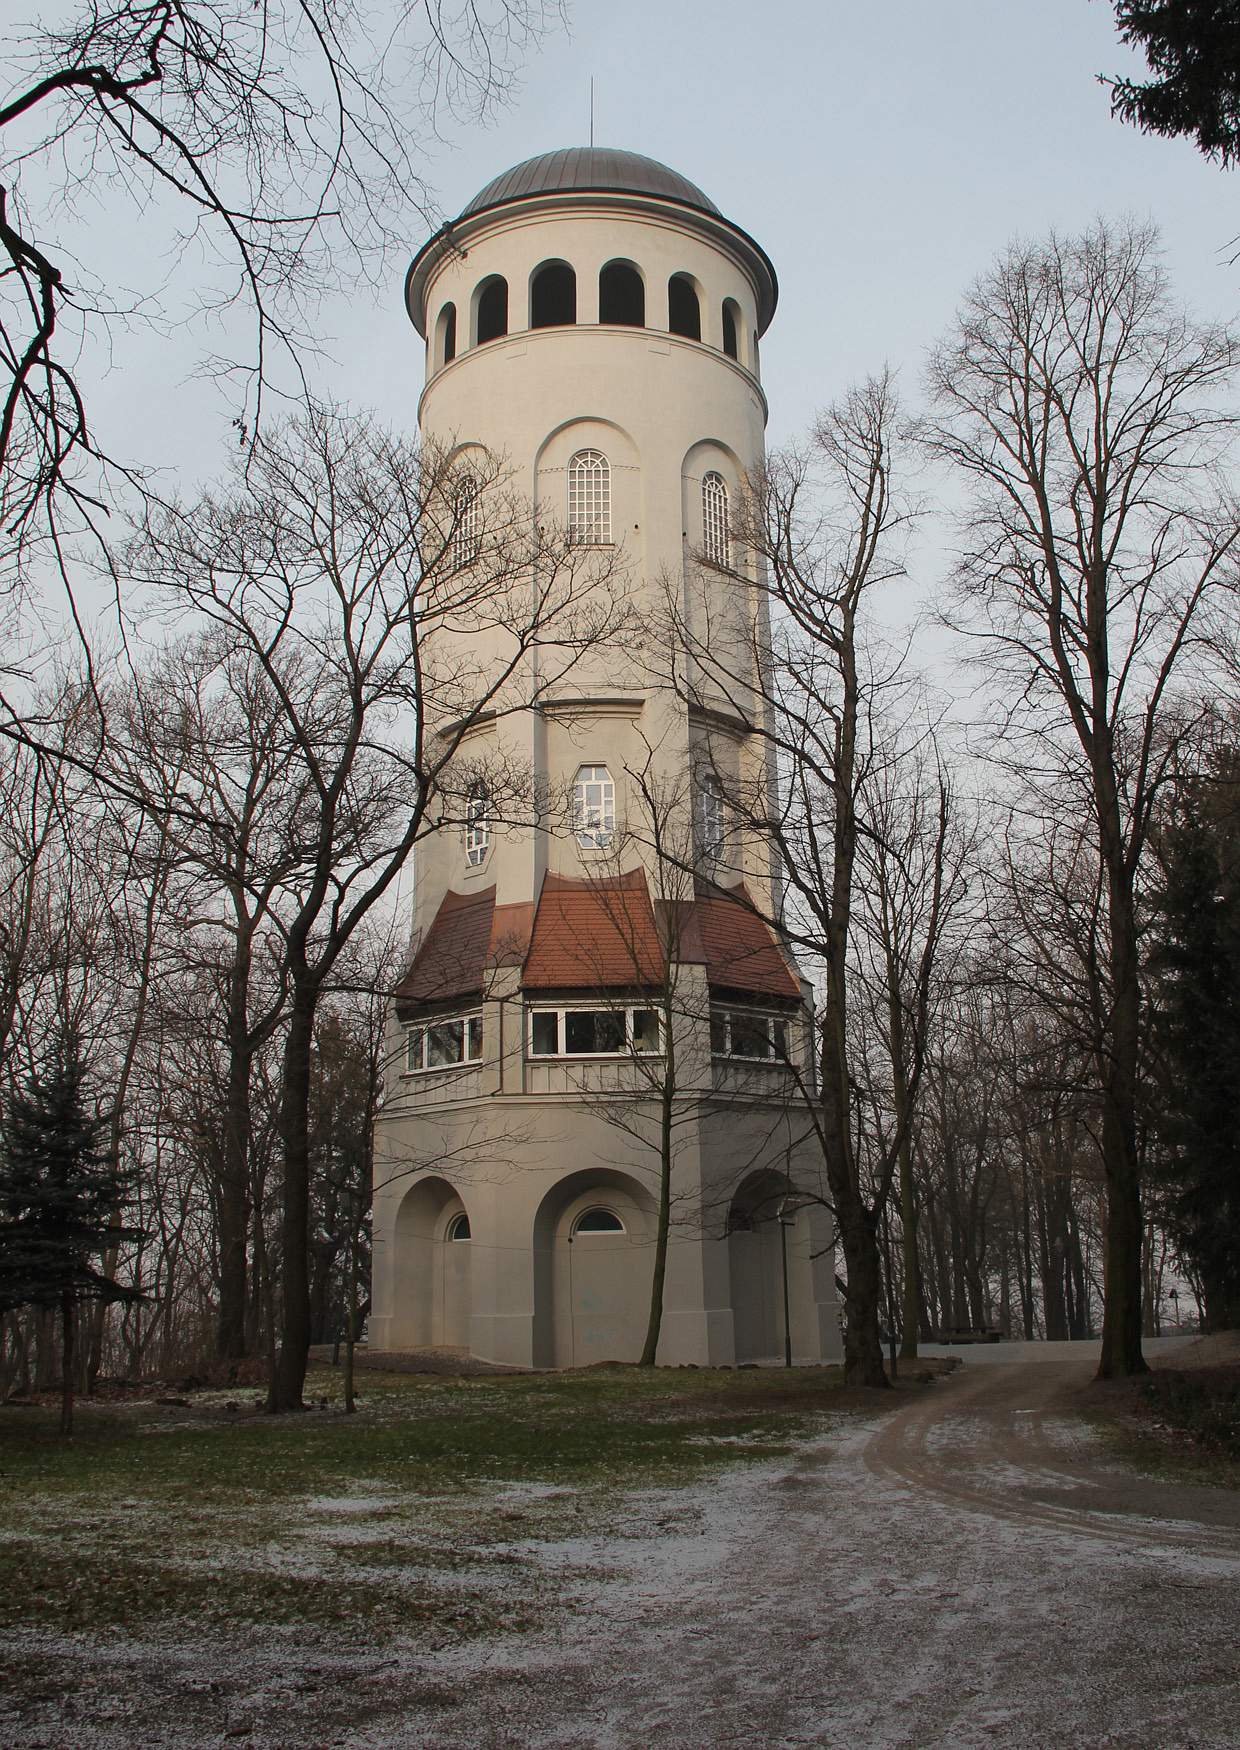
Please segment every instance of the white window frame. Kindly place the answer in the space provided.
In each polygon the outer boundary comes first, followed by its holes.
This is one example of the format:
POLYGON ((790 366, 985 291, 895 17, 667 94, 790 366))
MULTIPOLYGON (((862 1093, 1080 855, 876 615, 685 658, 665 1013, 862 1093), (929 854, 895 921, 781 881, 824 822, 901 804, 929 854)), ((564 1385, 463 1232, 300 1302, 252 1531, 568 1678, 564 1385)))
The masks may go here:
POLYGON ((726 840, 726 821, 723 788, 712 770, 699 771, 697 782, 697 821, 699 854, 706 860, 717 861, 722 857, 726 840))
POLYGON ((464 834, 465 859, 469 868, 479 868, 484 864, 489 851, 491 827, 490 818, 490 793, 484 782, 480 781, 472 786, 467 799, 464 834))
POLYGON ((730 509, 728 487, 723 475, 717 470, 710 470, 702 477, 702 507, 703 553, 707 561, 727 569, 731 569, 730 509))
POLYGON ((572 795, 572 828, 579 847, 590 850, 606 850, 611 846, 615 833, 615 784, 606 765, 581 765, 575 774, 572 795), (597 785, 599 794, 596 800, 591 800, 590 791, 597 785))
POLYGON ((609 461, 602 452, 592 448, 586 448, 575 453, 568 462, 567 523, 569 541, 579 545, 611 545, 611 473, 609 461))
POLYGON ((574 1217, 571 1228, 571 1237, 575 1238, 584 1232, 585 1237, 618 1237, 627 1234, 627 1227, 621 1216, 614 1210, 603 1204, 592 1204, 574 1217), (583 1228, 582 1223, 590 1217, 600 1213, 610 1216, 617 1225, 613 1228, 583 1228))
POLYGON ((479 518, 480 485, 475 476, 466 470, 461 474, 454 488, 452 501, 453 517, 452 560, 454 570, 464 569, 478 560, 480 549, 479 518))
POLYGON ((750 1008, 740 1005, 712 1004, 710 1014, 712 1058, 723 1061, 763 1064, 781 1067, 791 1060, 791 1016, 784 1012, 750 1008), (770 1051, 762 1055, 733 1049, 733 1020, 739 1020, 750 1026, 760 1022, 764 1025, 770 1051), (724 1030, 724 1046, 722 1050, 716 1047, 714 1039, 715 1026, 721 1022, 724 1030), (782 1041, 777 1032, 782 1028, 782 1041))
POLYGON ((438 1074, 476 1067, 481 1063, 483 1054, 483 1025, 481 1009, 476 1009, 455 1014, 438 1016, 406 1026, 404 1075, 438 1074), (429 1036, 432 1030, 450 1027, 458 1023, 462 1025, 462 1058, 453 1061, 431 1064, 427 1061, 429 1036))
POLYGON ((663 1017, 652 1004, 636 1002, 623 1008, 580 1002, 561 1006, 537 1004, 529 1005, 526 1038, 528 1060, 535 1063, 597 1059, 613 1061, 631 1057, 650 1058, 664 1055, 663 1017), (566 1017, 570 1014, 603 1014, 617 1018, 624 1014, 624 1044, 615 1050, 606 1052, 570 1052, 566 1049, 567 1031, 566 1017), (555 1052, 534 1052, 535 1016, 556 1016, 557 1048, 555 1052), (652 1049, 641 1049, 636 1045, 635 1016, 640 1013, 654 1015, 657 1032, 657 1045, 652 1049))

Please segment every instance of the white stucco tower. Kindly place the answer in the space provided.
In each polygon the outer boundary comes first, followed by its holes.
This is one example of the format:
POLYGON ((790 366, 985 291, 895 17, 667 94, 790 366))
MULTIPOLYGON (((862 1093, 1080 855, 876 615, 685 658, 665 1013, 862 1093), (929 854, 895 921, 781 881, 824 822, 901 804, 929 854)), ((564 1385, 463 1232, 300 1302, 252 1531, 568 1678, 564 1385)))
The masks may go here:
MULTIPOLYGON (((808 1058, 807 987, 765 919, 778 915, 778 872, 768 845, 741 831, 724 803, 733 787, 768 783, 765 749, 727 698, 685 702, 633 632, 587 658, 531 710, 479 723, 461 753, 528 769, 539 797, 565 800, 525 826, 502 819, 481 786, 465 826, 446 827, 418 851, 411 962, 393 997, 387 1089, 376 1142, 372 1348, 452 1345, 497 1362, 557 1367, 639 1356, 649 1309, 660 1170, 659 1075, 672 1031, 676 1066, 672 1215, 659 1361, 718 1366, 782 1355, 787 1324, 796 1358, 834 1358, 840 1347, 829 1217, 809 1196, 820 1178, 786 1063, 808 1058), (675 843, 693 847, 674 870, 651 849, 650 794, 667 810, 675 843)), ((408 315, 427 346, 420 419, 424 439, 468 461, 471 451, 502 457, 536 524, 558 526, 610 564, 646 628, 668 593, 721 628, 752 619, 757 580, 734 550, 728 526, 748 477, 762 462, 766 412, 757 348, 777 303, 776 275, 764 251, 686 178, 644 156, 593 148, 546 153, 499 176, 417 253, 406 281, 408 315)))

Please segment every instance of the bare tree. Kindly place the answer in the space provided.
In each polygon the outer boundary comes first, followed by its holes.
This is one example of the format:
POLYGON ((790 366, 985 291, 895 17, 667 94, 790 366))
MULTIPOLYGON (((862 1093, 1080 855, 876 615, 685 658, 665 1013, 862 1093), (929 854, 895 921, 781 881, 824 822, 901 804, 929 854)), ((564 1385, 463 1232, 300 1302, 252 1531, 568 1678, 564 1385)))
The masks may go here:
MULTIPOLYGON (((711 624, 704 601, 685 615, 680 635, 687 659, 679 683, 691 699, 708 709, 721 694, 766 750, 761 776, 736 790, 731 801, 757 842, 771 846, 785 898, 776 923, 820 986, 817 1081, 799 1078, 806 1119, 821 1148, 826 1198, 835 1216, 846 1269, 845 1369, 850 1382, 884 1386, 880 1226, 912 1118, 929 989, 946 916, 964 888, 955 878, 950 904, 943 884, 949 793, 945 785, 928 843, 931 887, 920 964, 897 1004, 903 1111, 889 1124, 872 1096, 861 1098, 866 1003, 855 985, 875 969, 860 952, 856 913, 864 875, 885 843, 889 877, 899 853, 899 829, 888 805, 901 790, 898 768, 917 751, 901 725, 913 692, 902 651, 892 651, 876 629, 873 599, 883 584, 903 575, 899 544, 916 511, 898 478, 901 424, 892 382, 886 375, 866 383, 821 417, 809 452, 775 458, 741 507, 734 536, 756 583, 756 605, 746 649, 711 624)), ((884 955, 879 966, 890 1043, 890 988, 884 955)))
POLYGON ((252 659, 282 709, 289 761, 305 784, 296 821, 302 858, 280 905, 281 963, 288 990, 281 1079, 282 1225, 282 1338, 269 1396, 273 1410, 300 1406, 309 1334, 309 1096, 314 1020, 320 998, 354 933, 389 891, 419 840, 451 820, 463 821, 467 802, 454 763, 462 742, 481 721, 527 709, 618 625, 606 559, 537 526, 527 506, 507 489, 505 469, 470 452, 471 495, 479 517, 463 539, 460 469, 454 457, 421 452, 354 417, 316 408, 299 420, 259 437, 233 495, 151 513, 131 558, 129 575, 186 602, 252 659), (477 655, 484 648, 493 658, 484 671, 477 655))
MULTIPOLYGON (((391 29, 375 36, 372 19, 352 0, 332 5, 276 0, 255 9, 244 0, 89 0, 65 19, 26 29, 12 45, 10 94, 0 104, 0 501, 10 584, 37 558, 59 565, 73 601, 64 541, 83 526, 101 532, 110 454, 91 417, 90 345, 115 346, 127 322, 172 326, 200 312, 212 321, 244 311, 253 334, 238 356, 205 360, 208 369, 240 377, 237 426, 243 441, 255 430, 269 388, 303 388, 307 356, 317 348, 309 318, 321 293, 386 261, 391 245, 405 247, 409 202, 427 206, 421 151, 446 113, 475 120, 504 96, 520 53, 557 10, 552 0, 486 0, 457 7, 448 0, 398 0, 391 29), (110 202, 127 203, 174 265, 160 288, 133 295, 120 287, 97 251, 96 214, 110 202), (74 221, 72 248, 63 233, 66 214, 74 221)), ((137 485, 145 458, 125 458, 121 479, 137 485)))
POLYGON ((1000 697, 998 752, 1008 773, 1037 792, 1041 778, 1075 778, 1099 873, 1100 935, 1110 998, 1093 1040, 1094 1073, 1102 1100, 1102 1152, 1107 1180, 1106 1297, 1100 1375, 1111 1378, 1141 1371, 1142 1218, 1137 1121, 1141 1002, 1136 904, 1155 802, 1174 760, 1176 692, 1203 653, 1218 599, 1233 588, 1238 517, 1219 471, 1234 436, 1235 416, 1209 399, 1227 392, 1240 358, 1232 333, 1192 322, 1173 307, 1150 228, 1097 226, 1078 238, 1014 246, 968 295, 955 328, 933 357, 930 379, 937 411, 924 436, 929 451, 961 471, 971 487, 954 623, 973 640, 1000 697))

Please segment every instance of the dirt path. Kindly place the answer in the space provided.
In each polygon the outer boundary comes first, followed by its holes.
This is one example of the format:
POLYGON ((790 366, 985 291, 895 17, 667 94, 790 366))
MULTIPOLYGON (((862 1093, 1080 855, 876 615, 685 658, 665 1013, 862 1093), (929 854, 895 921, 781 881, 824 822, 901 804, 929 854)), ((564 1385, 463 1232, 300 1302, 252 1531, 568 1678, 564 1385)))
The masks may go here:
POLYGON ((632 1541, 551 1547, 545 1560, 596 1573, 580 1583, 573 1622, 530 1642, 496 1644, 438 1662, 433 1690, 409 1681, 401 1731, 376 1719, 349 1744, 613 1746, 816 1745, 848 1746, 1095 1745, 1202 1749, 1240 1744, 1240 1493, 1152 1483, 1111 1462, 1079 1410, 1093 1365, 1089 1361, 969 1367, 894 1414, 860 1423, 841 1418, 829 1438, 788 1466, 730 1475, 707 1490, 651 1500, 632 1541))

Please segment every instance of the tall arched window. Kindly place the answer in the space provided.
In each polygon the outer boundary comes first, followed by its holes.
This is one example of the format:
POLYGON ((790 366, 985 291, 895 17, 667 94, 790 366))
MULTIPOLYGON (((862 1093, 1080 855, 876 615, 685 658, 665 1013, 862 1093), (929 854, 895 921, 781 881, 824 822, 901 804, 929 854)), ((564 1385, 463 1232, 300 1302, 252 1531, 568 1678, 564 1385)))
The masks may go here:
POLYGON ((490 828, 490 799, 488 786, 480 780, 471 787, 466 807, 465 836, 465 851, 467 864, 471 867, 480 867, 485 860, 489 846, 490 828))
POLYGON ((610 469, 606 456, 594 449, 585 449, 574 454, 568 463, 568 530, 570 541, 582 544, 605 544, 611 541, 610 469))
POLYGON ((480 345, 507 335, 508 329, 508 288, 506 280, 501 276, 494 276, 482 284, 477 297, 476 314, 476 342, 480 345))
POLYGON ((697 788, 697 837, 699 854, 703 859, 716 860, 722 855, 725 832, 724 803, 721 785, 713 772, 707 771, 700 775, 697 788))
POLYGON ((576 282, 574 269, 567 262, 546 262, 538 267, 531 278, 530 297, 530 328, 535 329, 576 324, 576 282))
POLYGON ((721 474, 712 470, 702 478, 703 554, 709 562, 726 567, 730 565, 729 508, 727 486, 721 474))
POLYGON ((641 274, 633 264, 625 261, 615 261, 603 266, 599 278, 599 323, 643 327, 645 323, 645 290, 641 274))
POLYGON ((733 299, 725 299, 722 306, 722 327, 723 349, 726 355, 735 360, 739 360, 739 308, 733 299))
POLYGON ((669 330, 673 334, 694 340, 701 340, 700 304, 696 289, 691 280, 683 274, 675 274, 669 281, 669 330))
POLYGON ((580 766, 574 781, 572 800, 572 826, 579 844, 586 849, 604 849, 611 845, 615 829, 615 787, 607 766, 580 766))
POLYGON ((436 366, 441 367, 453 361, 456 355, 457 317, 456 306, 450 302, 444 305, 440 311, 436 328, 436 366))
POLYGON ((479 487, 476 479, 467 472, 462 474, 455 488, 452 507, 453 513, 452 554, 454 568, 459 569, 474 563, 479 553, 479 487))

